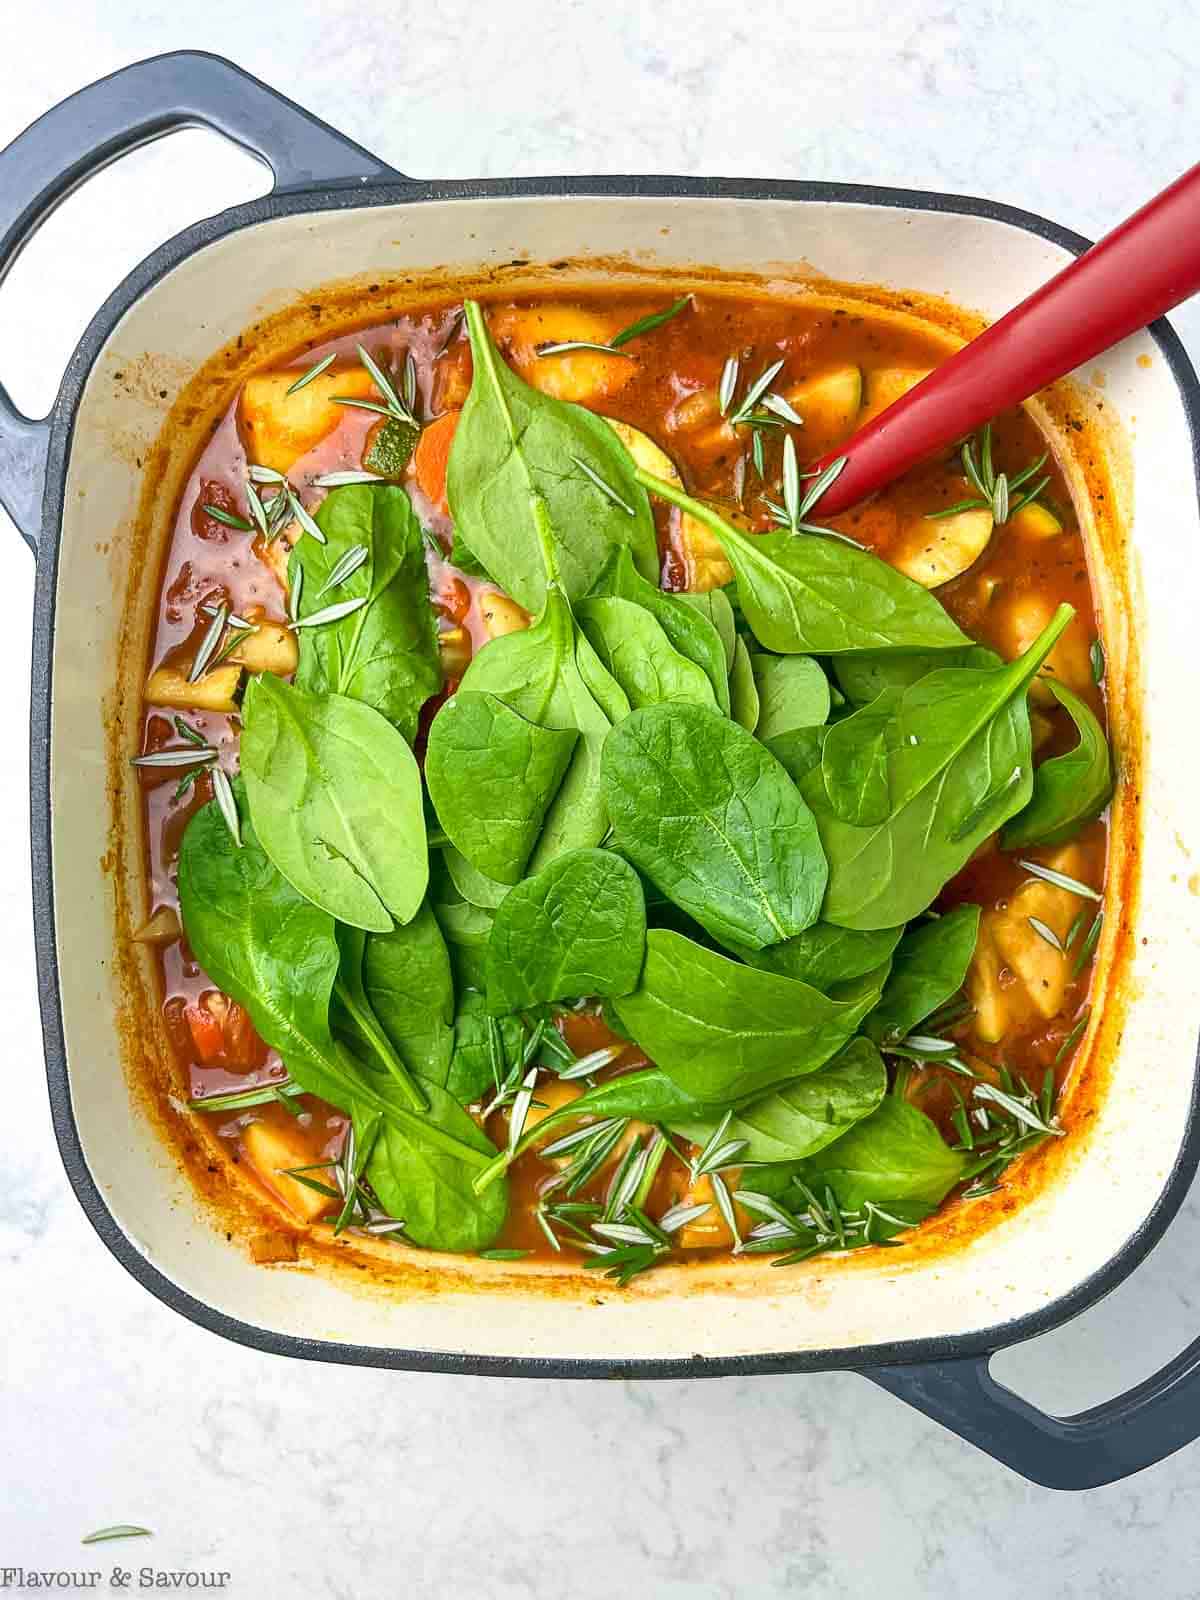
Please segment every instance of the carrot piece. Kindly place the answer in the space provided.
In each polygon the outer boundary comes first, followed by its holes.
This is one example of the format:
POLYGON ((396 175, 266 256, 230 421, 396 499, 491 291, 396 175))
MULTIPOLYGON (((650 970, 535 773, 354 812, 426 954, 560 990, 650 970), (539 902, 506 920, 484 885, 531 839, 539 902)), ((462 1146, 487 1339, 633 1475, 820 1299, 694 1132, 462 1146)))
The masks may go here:
POLYGON ((458 409, 447 412, 433 421, 422 431, 413 456, 413 472, 417 485, 433 504, 443 513, 447 512, 446 480, 449 457, 460 414, 458 409))

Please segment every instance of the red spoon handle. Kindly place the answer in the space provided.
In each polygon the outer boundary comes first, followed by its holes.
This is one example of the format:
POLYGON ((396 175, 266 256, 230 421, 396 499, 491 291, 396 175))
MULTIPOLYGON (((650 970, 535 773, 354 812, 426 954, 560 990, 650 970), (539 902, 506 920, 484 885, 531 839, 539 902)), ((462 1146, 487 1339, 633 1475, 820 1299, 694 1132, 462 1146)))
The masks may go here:
POLYGON ((844 455, 848 462, 819 502, 821 516, 836 515, 895 478, 920 459, 962 437, 1142 327, 1200 289, 1200 167, 1196 166, 952 357, 817 464, 819 468, 844 455))

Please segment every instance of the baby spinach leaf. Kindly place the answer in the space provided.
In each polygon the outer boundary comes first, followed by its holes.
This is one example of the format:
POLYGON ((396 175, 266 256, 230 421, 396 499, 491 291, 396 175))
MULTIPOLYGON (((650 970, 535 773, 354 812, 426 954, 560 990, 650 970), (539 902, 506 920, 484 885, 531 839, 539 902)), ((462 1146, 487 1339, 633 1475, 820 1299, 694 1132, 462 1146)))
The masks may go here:
POLYGON ((437 816, 447 835, 475 869, 502 884, 516 884, 541 831, 545 816, 565 776, 578 736, 575 728, 549 729, 530 721, 493 694, 463 689, 444 703, 429 728, 424 775, 437 816))
POLYGON ((557 588, 549 593, 544 611, 531 628, 494 639, 474 657, 462 681, 461 691, 492 693, 528 720, 546 728, 576 730, 581 736, 568 770, 549 811, 528 867, 535 871, 566 850, 597 845, 609 829, 600 779, 600 755, 613 719, 601 706, 580 669, 580 657, 588 658, 590 680, 598 685, 607 678, 602 694, 614 716, 628 713, 628 701, 583 639, 577 635, 569 606, 557 588))
POLYGON ((741 607, 754 636, 766 649, 782 654, 837 654, 845 651, 947 649, 970 643, 934 595, 872 554, 842 541, 815 535, 797 536, 786 533, 750 536, 726 523, 711 506, 690 497, 674 486, 639 470, 635 476, 645 488, 685 510, 716 535, 735 573, 741 607))
POLYGON ((289 561, 289 579, 294 587, 301 572, 300 620, 336 602, 366 598, 366 605, 340 620, 301 630, 296 686, 314 694, 335 693, 365 702, 395 724, 410 744, 415 737, 421 708, 441 687, 442 680, 420 527, 404 489, 396 485, 354 484, 332 489, 315 515, 327 543, 304 537, 294 546, 289 561), (366 551, 365 561, 333 590, 321 593, 336 568, 357 546, 366 551))
POLYGON ((364 954, 367 935, 360 929, 338 924, 337 938, 341 960, 330 1012, 330 1024, 335 1038, 343 1040, 363 1059, 388 1071, 399 1087, 405 1102, 412 1109, 423 1112, 428 1109, 427 1099, 381 1023, 366 993, 363 977, 364 954))
POLYGON ((481 306, 468 299, 465 310, 474 366, 473 383, 455 434, 449 460, 447 491, 453 520, 471 550, 501 587, 529 611, 541 612, 550 582, 558 583, 570 602, 589 592, 617 545, 629 545, 637 568, 649 579, 657 575, 657 541, 648 496, 635 479, 629 455, 606 421, 579 406, 559 401, 527 385, 501 358, 489 334, 481 306))
POLYGON ((977 645, 954 651, 931 651, 904 653, 884 653, 876 651, 844 654, 834 657, 831 664, 837 682, 848 700, 855 706, 868 705, 887 689, 906 689, 936 668, 964 666, 992 666, 1001 664, 1001 659, 992 651, 977 645))
MULTIPOLYGON (((637 603, 655 618, 675 650, 701 668, 711 684, 718 709, 729 714, 728 666, 722 637, 707 611, 686 602, 690 597, 666 593, 644 578, 636 569, 628 546, 621 546, 611 559, 596 587, 595 593, 611 595, 637 603)), ((733 618, 723 594, 718 599, 725 603, 731 636, 733 629, 733 618)))
POLYGON ((786 941, 755 951, 742 947, 732 947, 733 953, 760 969, 802 981, 827 994, 835 984, 864 976, 888 961, 904 931, 902 927, 866 931, 848 930, 821 920, 810 928, 786 941))
POLYGON ((820 768, 823 744, 828 732, 828 727, 804 727, 764 740, 765 745, 785 769, 794 782, 799 785, 813 769, 820 768))
POLYGON ((751 659, 759 701, 759 717, 754 732, 762 742, 790 733, 799 728, 823 725, 828 719, 831 701, 829 682, 819 664, 809 656, 782 656, 754 653, 751 659))
POLYGON ((966 903, 933 920, 907 927, 893 956, 892 969, 878 1006, 867 1019, 863 1030, 876 1040, 887 1044, 901 1039, 961 989, 976 946, 981 908, 966 903))
POLYGON ((585 634, 611 676, 619 683, 632 707, 678 702, 717 708, 716 696, 704 670, 674 648, 655 616, 635 602, 617 597, 597 596, 580 603, 577 612, 585 634))
POLYGON ((496 912, 488 948, 487 995, 489 1010, 496 1016, 545 1002, 588 996, 616 996, 635 987, 642 965, 645 935, 645 908, 639 876, 623 858, 609 851, 586 849, 567 853, 512 889, 496 912))
POLYGON ((495 912, 460 899, 453 901, 433 900, 432 909, 446 944, 485 952, 490 936, 495 912))
POLYGON ((241 761, 252 818, 263 849, 296 889, 339 920, 372 931, 386 931, 413 918, 426 892, 428 864, 420 773, 410 747, 394 726, 370 706, 340 695, 313 696, 268 674, 250 678, 244 697, 241 761))
POLYGON ((332 917, 298 894, 271 862, 257 839, 239 779, 233 787, 244 841, 237 848, 215 802, 203 807, 190 821, 181 846, 179 876, 184 923, 191 948, 214 983, 245 1007, 262 1039, 279 1051, 295 1083, 353 1116, 359 1129, 383 1121, 369 1173, 385 1208, 411 1225, 406 1231, 414 1242, 449 1249, 475 1249, 478 1237, 495 1237, 508 1206, 505 1184, 480 1203, 470 1181, 495 1155, 494 1147, 464 1113, 446 1111, 444 1092, 433 1085, 421 1086, 430 1103, 424 1113, 414 1110, 402 1084, 369 1069, 331 1035, 328 1015, 341 960, 332 917))
POLYGON ((1032 801, 1003 829, 1002 844, 1005 849, 1063 843, 1100 814, 1112 794, 1113 780, 1109 747, 1102 728, 1088 705, 1063 684, 1052 678, 1046 678, 1049 689, 1071 717, 1079 736, 1078 743, 1069 752, 1046 760, 1035 769, 1032 801))
POLYGON ((806 984, 761 971, 721 956, 669 931, 651 930, 647 936, 647 954, 640 984, 634 992, 613 1002, 618 1019, 648 1056, 690 1097, 717 1105, 740 1100, 779 1083, 816 1070, 845 1044, 877 1001, 887 969, 860 980, 856 997, 837 1001, 806 984))
POLYGON ((822 775, 830 807, 841 820, 860 826, 883 822, 890 815, 891 803, 889 776, 889 736, 893 727, 892 719, 901 690, 884 690, 874 701, 836 722, 828 731, 822 744, 821 763, 822 775))
POLYGON ((362 967, 362 981, 367 1000, 391 1042, 409 1069, 424 1079, 444 1085, 454 1046, 454 992, 447 946, 427 901, 410 922, 385 934, 373 933, 366 936, 362 967))
POLYGON ((741 728, 716 713, 696 706, 649 707, 631 714, 608 738, 601 763, 604 790, 618 848, 657 886, 719 940, 734 940, 758 948, 800 932, 817 918, 827 873, 812 817, 794 784, 766 749, 741 728))
POLYGON ((677 600, 702 616, 714 627, 722 644, 725 658, 725 672, 727 676, 732 671, 737 635, 735 614, 728 594, 721 588, 698 593, 682 592, 674 596, 677 600))
MULTIPOLYGON (((458 1159, 430 1136, 436 1130, 478 1153, 481 1167, 497 1153, 493 1144, 448 1091, 432 1083, 425 1085, 431 1105, 426 1120, 385 1118, 366 1165, 366 1175, 388 1214, 405 1221, 404 1237, 425 1248, 462 1253, 485 1248, 494 1241, 503 1226, 508 1206, 507 1183, 493 1184, 479 1195, 471 1182, 478 1168, 458 1159)), ((377 1092, 384 1101, 394 1103, 396 1090, 383 1079, 377 1092)), ((361 1112, 354 1119, 361 1138, 364 1118, 361 1112)))
POLYGON ((739 635, 735 641, 733 665, 730 675, 730 714, 736 723, 752 735, 757 725, 760 713, 760 701, 749 652, 743 638, 739 635))
MULTIPOLYGON (((823 1149, 876 1109, 887 1091, 887 1073, 877 1048, 867 1039, 855 1038, 823 1068, 788 1083, 739 1109, 724 1133, 727 1140, 747 1140, 747 1148, 738 1155, 738 1161, 768 1163, 797 1160, 823 1149)), ((703 1146, 721 1119, 671 1120, 672 1130, 703 1146)), ((745 1187, 758 1189, 757 1172, 745 1174, 745 1187)))
POLYGON ((888 1094, 876 1110, 819 1153, 803 1161, 798 1173, 819 1193, 828 1184, 842 1209, 859 1210, 868 1202, 887 1209, 890 1203, 910 1202, 935 1208, 962 1176, 965 1158, 946 1144, 932 1121, 908 1102, 888 1094))
POLYGON ((832 811, 821 774, 814 769, 800 785, 816 816, 829 863, 830 876, 823 916, 838 925, 861 929, 892 927, 923 911, 986 838, 1026 804, 1032 791, 1031 741, 1025 688, 1072 613, 1064 606, 1023 657, 1001 669, 947 669, 928 674, 903 693, 893 714, 889 738, 890 816, 880 824, 860 827, 843 821, 832 811))
POLYGON ((470 989, 463 993, 454 1024, 454 1050, 446 1085, 456 1100, 465 1105, 479 1102, 497 1087, 496 1078, 502 1079, 507 1069, 520 1058, 525 1040, 525 1030, 520 1018, 512 1015, 491 1019, 482 990, 470 989), (498 1060, 493 1062, 492 1037, 498 1042, 498 1060))
POLYGON ((510 886, 489 877, 480 871, 460 852, 448 844, 442 848, 442 858, 451 881, 461 897, 470 904, 494 911, 509 891, 510 886))
POLYGON ((214 984, 245 1008, 261 1038, 279 1052, 293 1077, 307 1090, 344 1107, 343 1087, 328 1023, 330 1003, 340 964, 334 919, 295 890, 262 850, 246 805, 242 779, 232 784, 241 824, 242 846, 236 848, 216 802, 209 802, 190 819, 181 842, 178 872, 181 915, 190 950, 214 984))

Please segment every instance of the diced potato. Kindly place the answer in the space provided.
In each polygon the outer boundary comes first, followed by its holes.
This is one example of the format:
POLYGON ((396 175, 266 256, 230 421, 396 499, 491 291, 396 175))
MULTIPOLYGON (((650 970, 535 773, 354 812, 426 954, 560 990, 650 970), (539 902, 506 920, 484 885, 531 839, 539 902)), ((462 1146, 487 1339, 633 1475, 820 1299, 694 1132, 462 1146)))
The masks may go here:
POLYGON ((716 389, 702 389, 688 395, 679 401, 667 418, 668 431, 689 431, 705 425, 717 422, 720 417, 720 405, 716 389))
POLYGON ((243 668, 231 660, 205 673, 195 682, 189 682, 185 671, 175 666, 160 666, 151 672, 144 691, 144 698, 148 703, 181 710, 193 710, 230 713, 238 709, 234 696, 239 685, 243 668))
POLYGON ((246 1127, 242 1134, 243 1149, 262 1180, 289 1210, 302 1221, 310 1222, 329 1213, 337 1205, 334 1200, 284 1174, 286 1170, 310 1165, 314 1159, 308 1146, 288 1130, 266 1122, 255 1122, 246 1127))
MULTIPOLYGON (((681 515, 679 532, 687 576, 687 588, 695 593, 723 586, 732 580, 733 572, 716 537, 698 520, 686 513, 681 515)), ((682 479, 673 461, 649 436, 628 424, 612 418, 605 418, 621 440, 640 469, 682 488, 682 479)))
POLYGON ((794 386, 785 393, 785 398, 804 420, 804 439, 809 449, 822 451, 849 434, 857 420, 863 401, 863 379, 861 369, 853 365, 845 365, 828 371, 794 386))
POLYGON ((580 341, 604 345, 620 327, 612 318, 567 303, 549 302, 534 308, 503 308, 489 318, 492 334, 506 344, 513 364, 529 384, 558 399, 579 402, 593 402, 617 393, 629 382, 637 369, 636 362, 625 356, 592 350, 579 350, 544 357, 537 354, 541 345, 580 341))
POLYGON ((487 634, 492 639, 526 629, 530 626, 530 616, 519 604, 500 592, 488 590, 482 594, 479 601, 480 611, 487 634))
POLYGON ((1056 537, 1063 532, 1062 523, 1046 506, 1035 502, 1024 506, 1010 517, 1007 526, 1021 538, 1042 540, 1056 537))
POLYGON ((255 622, 255 631, 245 635, 229 659, 242 665, 251 672, 269 672, 286 677, 295 672, 298 663, 299 649, 296 635, 284 623, 264 618, 255 622))
POLYGON ((539 1104, 531 1104, 525 1120, 524 1131, 529 1132, 554 1112, 578 1099, 583 1092, 583 1083, 551 1077, 546 1077, 538 1082, 534 1097, 539 1104))
MULTIPOLYGON (((693 1183, 681 1199, 680 1204, 709 1204, 709 1210, 677 1231, 675 1239, 679 1248, 728 1248, 734 1241, 727 1224, 716 1202, 710 1178, 706 1174, 693 1183)), ((754 1225, 754 1220, 735 1203, 735 1217, 743 1234, 754 1225)), ((740 1173, 735 1169, 721 1174, 731 1193, 738 1188, 740 1173)))
MULTIPOLYGON (((1006 658, 1013 659, 1025 651, 1036 639, 1050 621, 1056 608, 1051 598, 1036 590, 1023 590, 1012 595, 1001 614, 1002 626, 999 647, 1006 658)), ((1086 694, 1092 681, 1088 638, 1080 620, 1077 616, 1066 628, 1039 671, 1041 677, 1053 677, 1078 693, 1086 694)), ((1041 705, 1055 705, 1050 689, 1035 680, 1030 689, 1031 698, 1041 705)))
POLYGON ((867 374, 865 386, 865 407, 857 420, 860 427, 880 413, 928 376, 930 369, 886 368, 873 370, 867 374))
POLYGON ((344 370, 329 369, 293 394, 286 393, 299 374, 294 370, 259 374, 248 379, 243 387, 239 410, 239 423, 248 458, 254 463, 287 474, 297 461, 336 428, 346 412, 334 402, 334 397, 369 398, 375 393, 371 376, 362 366, 344 370))
POLYGON ((965 510, 948 517, 933 519, 922 516, 914 520, 902 531, 899 541, 888 552, 889 563, 927 589, 937 588, 966 571, 981 555, 990 541, 993 528, 993 517, 990 510, 979 508, 965 510))

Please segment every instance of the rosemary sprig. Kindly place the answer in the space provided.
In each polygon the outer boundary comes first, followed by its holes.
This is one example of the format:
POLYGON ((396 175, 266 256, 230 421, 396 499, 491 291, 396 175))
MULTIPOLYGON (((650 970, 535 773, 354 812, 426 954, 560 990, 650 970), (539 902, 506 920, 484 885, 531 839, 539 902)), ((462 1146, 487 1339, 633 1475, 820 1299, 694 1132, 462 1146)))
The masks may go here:
POLYGON ((1097 946, 1103 925, 1103 909, 1097 911, 1086 936, 1081 944, 1072 967, 1071 979, 1078 977, 1097 946))
POLYGON ((286 391, 286 396, 290 396, 300 391, 329 368, 335 360, 336 352, 331 352, 310 367, 298 378, 292 383, 286 391))
POLYGON ((131 765, 142 768, 193 766, 198 769, 208 762, 216 759, 217 749, 205 746, 201 749, 172 747, 131 758, 131 765))
POLYGON ((682 312, 690 304, 691 296, 686 295, 662 311, 653 313, 636 320, 621 330, 606 342, 571 340, 541 344, 536 347, 538 358, 580 350, 589 350, 607 354, 623 355, 627 359, 636 359, 622 348, 625 344, 661 326, 682 312))
POLYGON ((240 515, 208 503, 202 503, 202 511, 214 520, 239 531, 248 532, 254 532, 254 524, 240 515))
POLYGON ((208 669, 223 637, 229 612, 227 606, 223 603, 216 607, 215 611, 194 658, 187 681, 192 684, 196 683, 208 669))
POLYGON ((360 361, 369 374, 378 392, 383 398, 383 404, 349 397, 332 397, 335 404, 368 410, 393 419, 410 427, 419 429, 422 425, 416 414, 417 386, 416 366, 411 352, 406 353, 399 391, 394 381, 372 357, 362 344, 358 343, 356 348, 360 361))
POLYGON ((820 500, 845 467, 847 458, 841 456, 818 474, 808 475, 799 473, 793 439, 788 434, 783 445, 782 505, 765 496, 761 497, 776 524, 794 535, 803 533, 840 537, 831 529, 808 520, 820 500), (812 476, 812 481, 801 496, 800 483, 804 476, 812 476))
POLYGON ((636 518, 636 510, 586 462, 572 453, 571 459, 575 464, 601 493, 631 518, 636 518))
POLYGON ((304 1092, 299 1085, 289 1080, 282 1080, 276 1083, 220 1095, 188 1099, 186 1103, 190 1110, 209 1112, 238 1111, 267 1104, 282 1097, 296 1097, 304 1092))
POLYGON ((362 596, 349 600, 337 602, 303 617, 296 617, 290 625, 296 630, 320 626, 340 620, 358 611, 368 604, 368 597, 362 596))
POLYGON ((1078 896, 1102 903, 1103 895, 1088 885, 1075 878, 1031 860, 1019 858, 1017 864, 1036 877, 1078 896))
POLYGON ((84 1536, 80 1542, 84 1545, 136 1537, 152 1536, 152 1530, 140 1526, 125 1524, 118 1524, 96 1530, 84 1536))
POLYGON ((240 849, 242 845, 241 827, 235 799, 228 776, 219 765, 213 765, 212 770, 212 779, 214 798, 236 848, 240 849))
POLYGON ((343 583, 366 563, 369 553, 367 547, 362 544, 356 544, 348 549, 334 566, 323 586, 318 590, 315 598, 319 599, 328 591, 339 586, 343 583))
POLYGON ((964 473, 976 493, 948 507, 926 514, 928 520, 939 520, 969 509, 986 509, 991 511, 995 526, 1001 527, 1021 508, 1035 501, 1050 482, 1049 474, 1044 475, 1030 487, 1025 487, 1043 467, 1048 458, 1048 452, 1044 452, 1033 462, 1012 476, 995 471, 993 459, 992 425, 989 421, 977 436, 964 442, 959 453, 964 473))
POLYGON ((387 481, 382 475, 359 469, 349 469, 336 471, 321 475, 312 480, 313 487, 327 489, 331 489, 352 484, 364 484, 383 483, 387 481))

